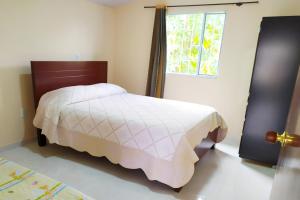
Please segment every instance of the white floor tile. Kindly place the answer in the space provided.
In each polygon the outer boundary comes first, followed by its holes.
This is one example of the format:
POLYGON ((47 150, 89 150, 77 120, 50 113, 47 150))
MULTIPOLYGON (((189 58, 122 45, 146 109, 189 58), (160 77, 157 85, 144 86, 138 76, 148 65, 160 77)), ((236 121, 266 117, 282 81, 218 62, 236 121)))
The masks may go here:
POLYGON ((227 148, 221 145, 219 149, 213 150, 206 154, 200 162, 196 165, 195 173, 191 181, 184 187, 180 193, 173 192, 170 188, 156 182, 149 182, 141 170, 129 170, 117 165, 112 164, 104 158, 98 158, 90 156, 85 153, 81 153, 68 148, 52 145, 41 148, 34 143, 1 152, 0 156, 16 162, 22 165, 61 181, 97 199, 103 199, 122 200, 126 199, 135 200, 169 200, 173 199, 194 200, 268 200, 271 189, 273 178, 275 171, 274 169, 243 161, 235 156, 228 154, 228 151, 235 155, 234 149, 227 148))

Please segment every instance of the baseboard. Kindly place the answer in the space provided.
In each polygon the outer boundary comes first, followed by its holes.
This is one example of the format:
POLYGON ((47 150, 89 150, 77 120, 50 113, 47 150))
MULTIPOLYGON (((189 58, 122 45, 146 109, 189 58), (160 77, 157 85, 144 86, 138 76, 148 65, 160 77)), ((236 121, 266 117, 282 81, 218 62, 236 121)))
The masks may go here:
POLYGON ((33 139, 30 139, 23 141, 15 143, 1 147, 0 148, 0 152, 1 152, 13 149, 19 147, 20 147, 33 142, 36 141, 36 138, 31 138, 33 139))

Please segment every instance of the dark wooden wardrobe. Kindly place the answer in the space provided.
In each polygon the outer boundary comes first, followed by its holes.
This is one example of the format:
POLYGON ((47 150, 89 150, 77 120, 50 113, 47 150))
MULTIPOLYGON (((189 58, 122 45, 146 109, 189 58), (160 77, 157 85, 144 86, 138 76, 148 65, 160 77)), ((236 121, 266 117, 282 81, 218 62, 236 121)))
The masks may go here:
POLYGON ((300 16, 292 16, 290 17, 267 17, 262 20, 257 49, 251 84, 249 94, 248 103, 239 153, 242 158, 258 161, 273 165, 277 163, 280 149, 280 145, 269 144, 265 140, 265 135, 267 131, 275 131, 282 134, 285 130, 286 124, 295 85, 300 62, 300 16))

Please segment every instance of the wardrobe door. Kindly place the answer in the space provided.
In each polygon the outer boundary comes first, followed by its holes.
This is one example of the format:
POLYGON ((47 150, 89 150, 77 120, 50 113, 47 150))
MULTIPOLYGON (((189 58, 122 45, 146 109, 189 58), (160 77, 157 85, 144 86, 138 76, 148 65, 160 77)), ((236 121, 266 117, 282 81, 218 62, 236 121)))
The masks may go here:
POLYGON ((263 162, 274 165, 276 164, 278 159, 280 148, 280 144, 274 145, 270 144, 265 141, 265 134, 269 131, 274 131, 280 133, 285 131, 286 124, 292 97, 299 67, 300 61, 300 17, 269 17, 263 19, 261 26, 256 55, 255 64, 253 71, 251 84, 249 93, 248 104, 245 119, 243 133, 239 151, 240 157, 263 162))

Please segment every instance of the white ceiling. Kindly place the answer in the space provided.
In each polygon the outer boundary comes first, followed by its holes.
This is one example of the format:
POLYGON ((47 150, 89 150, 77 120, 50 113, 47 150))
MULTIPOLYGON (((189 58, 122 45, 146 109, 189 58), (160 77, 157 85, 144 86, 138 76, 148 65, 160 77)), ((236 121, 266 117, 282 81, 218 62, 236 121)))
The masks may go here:
POLYGON ((116 6, 124 4, 129 2, 131 0, 92 0, 92 1, 108 6, 116 6))

